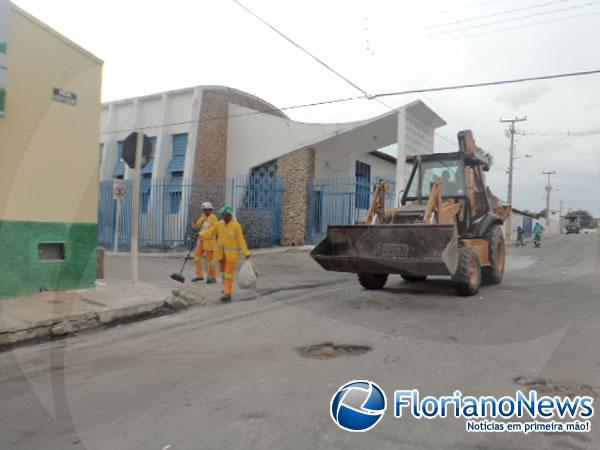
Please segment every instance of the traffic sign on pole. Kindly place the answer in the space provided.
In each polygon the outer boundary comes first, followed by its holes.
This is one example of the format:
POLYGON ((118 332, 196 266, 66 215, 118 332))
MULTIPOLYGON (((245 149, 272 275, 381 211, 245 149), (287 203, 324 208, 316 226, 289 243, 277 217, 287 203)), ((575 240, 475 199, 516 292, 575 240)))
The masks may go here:
POLYGON ((148 136, 140 132, 132 132, 125 140, 123 143, 123 159, 131 169, 135 169, 138 134, 143 141, 143 145, 141 153, 141 169, 151 160, 153 149, 152 143, 148 136))

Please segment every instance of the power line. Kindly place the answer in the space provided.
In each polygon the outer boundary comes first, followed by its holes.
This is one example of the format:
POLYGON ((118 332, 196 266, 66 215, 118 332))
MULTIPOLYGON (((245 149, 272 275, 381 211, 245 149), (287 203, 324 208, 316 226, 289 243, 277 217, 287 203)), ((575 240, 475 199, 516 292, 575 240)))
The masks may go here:
POLYGON ((509 22, 511 21, 543 16, 560 12, 568 11, 596 5, 600 4, 600 2, 595 1, 563 8, 560 8, 547 11, 519 16, 518 17, 502 19, 473 25, 465 27, 448 30, 417 36, 414 38, 419 39, 438 36, 455 33, 467 30, 475 29, 498 24, 509 22))
POLYGON ((477 33, 473 33, 450 39, 445 40, 446 42, 450 41, 461 40, 473 37, 491 34, 494 34, 500 32, 507 31, 541 25, 565 21, 584 17, 588 17, 600 14, 600 11, 588 13, 580 14, 553 19, 542 21, 529 23, 496 29, 495 30, 485 31, 477 33))
MULTIPOLYGON (((331 104, 384 97, 391 96, 399 96, 418 93, 436 92, 448 90, 455 90, 478 87, 482 87, 515 83, 562 78, 600 74, 600 69, 595 69, 587 71, 566 73, 497 81, 438 87, 416 89, 410 90, 376 94, 372 96, 360 95, 361 96, 348 97, 276 108, 265 109, 261 111, 254 111, 243 113, 210 117, 202 119, 183 121, 152 125, 139 128, 130 128, 101 132, 101 134, 114 134, 129 131, 133 131, 170 126, 205 122, 215 120, 219 120, 261 114, 267 114, 276 112, 300 109, 331 104)), ((447 138, 442 138, 450 142, 447 138)))
POLYGON ((493 13, 460 19, 443 23, 420 28, 414 31, 435 29, 452 25, 484 19, 490 18, 513 13, 518 12, 535 9, 560 3, 570 2, 574 0, 554 0, 552 1, 528 6, 519 8, 511 9, 493 13))
POLYGON ((594 69, 592 70, 566 73, 546 75, 520 78, 485 82, 446 86, 430 88, 417 89, 401 91, 376 94, 367 97, 370 99, 393 96, 413 94, 429 92, 434 92, 472 88, 522 83, 525 82, 546 80, 564 78, 583 76, 596 74, 600 74, 600 69, 594 69))
MULTIPOLYGON (((323 67, 366 96, 368 96, 367 91, 362 88, 338 71, 334 69, 320 58, 302 46, 284 33, 266 20, 237 0, 230 0, 258 20, 281 37, 314 60, 323 67)), ((376 101, 390 110, 394 109, 393 107, 380 100, 376 101)))
POLYGON ((555 136, 578 137, 582 137, 596 135, 600 134, 600 129, 596 130, 577 131, 555 132, 551 133, 537 132, 529 132, 525 131, 520 134, 527 136, 555 136))
POLYGON ((291 44, 314 60, 329 71, 360 92, 367 97, 368 93, 363 89, 326 63, 321 59, 299 44, 285 34, 281 31, 237 0, 231 0, 231 1, 258 20, 291 44))
POLYGON ((488 0, 486 1, 480 2, 473 4, 469 5, 465 5, 461 7, 448 9, 437 12, 433 12, 432 14, 437 15, 445 14, 453 12, 460 11, 467 9, 472 9, 491 4, 500 2, 505 0, 488 0))

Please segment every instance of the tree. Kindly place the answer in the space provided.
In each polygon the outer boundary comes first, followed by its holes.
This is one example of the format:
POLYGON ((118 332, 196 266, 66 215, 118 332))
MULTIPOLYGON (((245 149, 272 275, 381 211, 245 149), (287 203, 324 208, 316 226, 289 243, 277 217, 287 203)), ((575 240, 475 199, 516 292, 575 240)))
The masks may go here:
POLYGON ((580 209, 573 211, 569 211, 567 215, 577 215, 580 219, 580 223, 582 228, 591 228, 595 229, 597 226, 596 220, 589 211, 580 209))

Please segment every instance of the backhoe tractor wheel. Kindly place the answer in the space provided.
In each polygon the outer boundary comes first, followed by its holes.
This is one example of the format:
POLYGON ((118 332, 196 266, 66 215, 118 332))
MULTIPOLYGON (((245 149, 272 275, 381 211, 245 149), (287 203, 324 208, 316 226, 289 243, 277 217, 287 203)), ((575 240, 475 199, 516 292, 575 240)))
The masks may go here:
POLYGON ((407 282, 421 282, 426 280, 428 276, 423 275, 403 274, 401 274, 401 277, 407 282))
POLYGON ((388 278, 388 274, 363 273, 358 273, 358 278, 360 283, 365 289, 370 290, 375 290, 382 289, 386 283, 388 278))
POLYGON ((482 280, 484 284, 498 284, 502 282, 505 266, 506 251, 504 237, 502 229, 500 225, 493 225, 486 233, 483 238, 488 241, 489 247, 489 259, 492 266, 484 267, 482 269, 482 280))
POLYGON ((478 255, 470 247, 461 247, 459 250, 459 258, 456 272, 453 277, 453 281, 455 282, 455 290, 458 295, 467 296, 475 295, 478 291, 481 283, 481 269, 478 255))

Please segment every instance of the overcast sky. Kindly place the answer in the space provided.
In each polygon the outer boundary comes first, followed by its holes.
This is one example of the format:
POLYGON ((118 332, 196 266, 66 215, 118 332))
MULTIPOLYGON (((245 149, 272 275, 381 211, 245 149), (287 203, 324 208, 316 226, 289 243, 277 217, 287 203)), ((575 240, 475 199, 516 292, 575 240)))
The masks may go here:
MULTIPOLYGON (((369 93, 587 70, 600 68, 600 0, 422 0, 418 2, 375 0, 306 0, 300 1, 240 0, 369 93)), ((163 1, 113 0, 15 0, 17 4, 104 60, 103 101, 204 84, 228 85, 251 93, 281 107, 360 94, 228 0, 163 1)), ((517 156, 533 155, 516 161, 514 207, 539 211, 545 207, 543 170, 557 170, 552 183, 560 190, 552 194, 552 208, 557 210, 562 199, 565 208, 587 208, 600 218, 600 134, 584 137, 554 135, 559 133, 600 130, 600 74, 587 77, 421 95, 387 98, 384 102, 396 107, 420 97, 449 123, 436 136, 436 151, 450 151, 458 130, 472 128, 479 145, 493 154, 496 162, 488 181, 499 197, 506 198, 508 140, 498 119, 527 115, 528 120, 517 127, 528 134, 518 137, 517 156)), ((386 107, 374 101, 362 100, 348 103, 290 111, 291 118, 309 122, 338 122, 365 118, 385 112, 386 107)))

